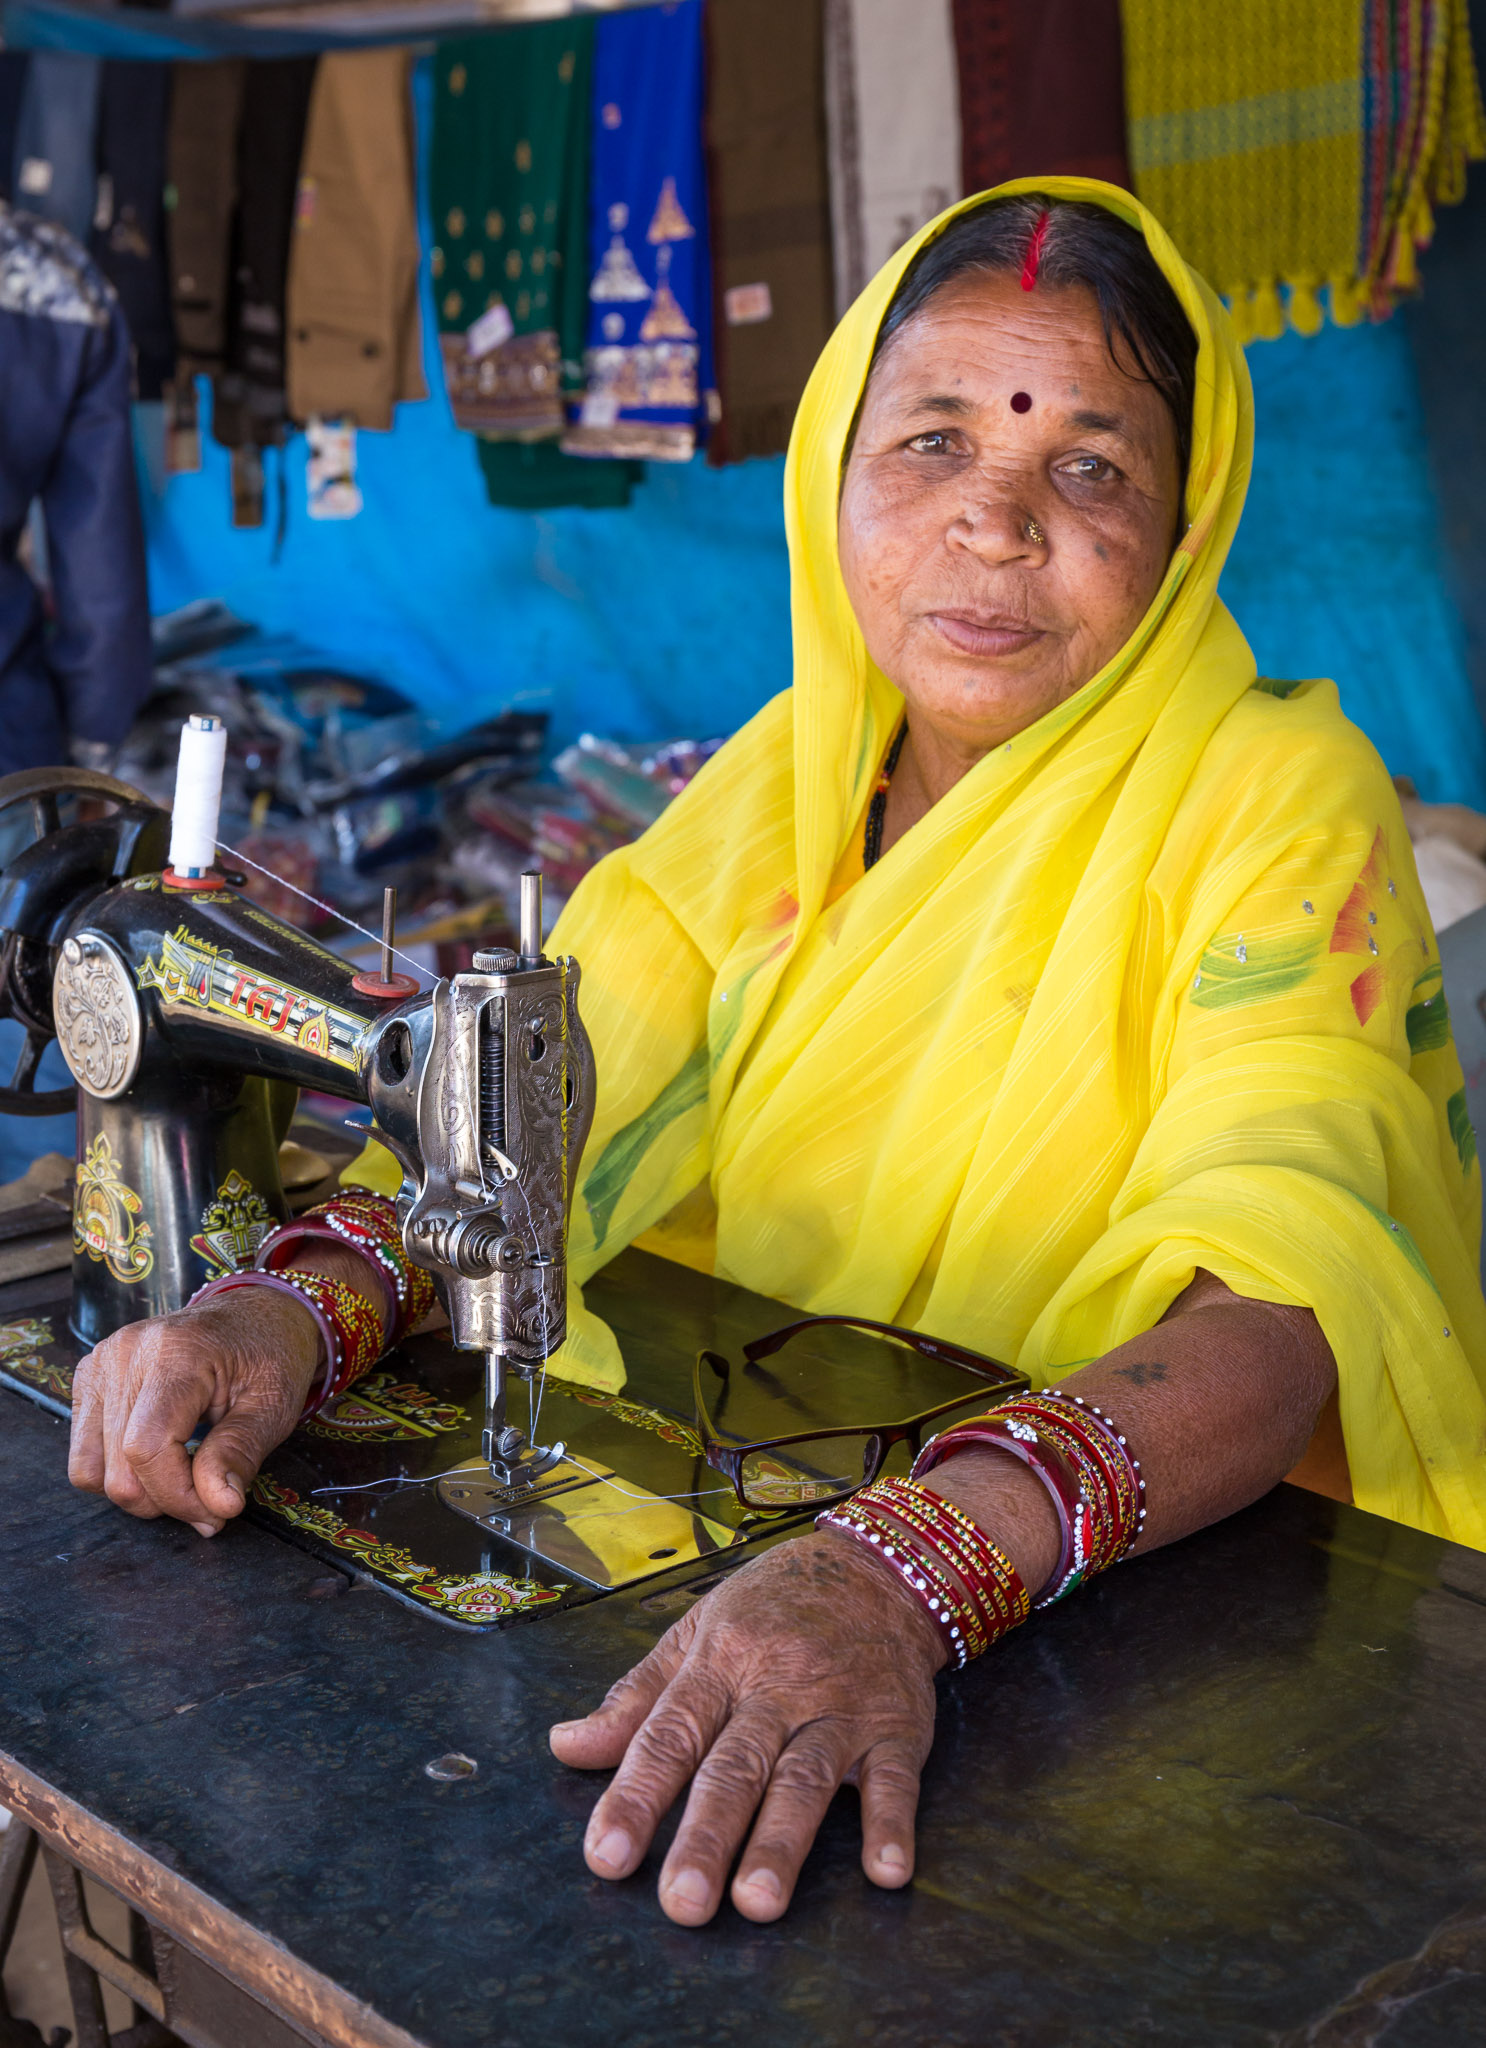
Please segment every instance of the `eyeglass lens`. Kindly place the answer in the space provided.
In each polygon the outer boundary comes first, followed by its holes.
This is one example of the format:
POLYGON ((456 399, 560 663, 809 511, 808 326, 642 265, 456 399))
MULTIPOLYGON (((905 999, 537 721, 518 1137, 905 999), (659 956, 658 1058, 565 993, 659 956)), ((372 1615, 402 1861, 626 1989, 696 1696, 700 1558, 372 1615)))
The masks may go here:
POLYGON ((878 1458, 876 1435, 866 1433, 768 1447, 748 1453, 741 1461, 742 1492, 748 1505, 764 1509, 806 1505, 835 1497, 860 1487, 871 1474, 878 1458))

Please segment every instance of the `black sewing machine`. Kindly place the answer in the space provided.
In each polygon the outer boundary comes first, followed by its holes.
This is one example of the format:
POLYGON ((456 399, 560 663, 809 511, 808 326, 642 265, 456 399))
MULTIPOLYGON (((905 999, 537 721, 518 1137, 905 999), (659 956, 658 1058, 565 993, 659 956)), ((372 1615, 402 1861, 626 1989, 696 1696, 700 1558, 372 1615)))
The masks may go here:
POLYGON ((302 1086, 367 1107, 371 1128, 405 1169, 399 1206, 409 1256, 432 1272, 449 1318, 449 1337, 415 1339, 394 1363, 302 1429, 265 1469, 256 1501, 300 1537, 376 1570, 372 1550, 392 1553, 383 1581, 460 1620, 504 1619, 505 1588, 524 1587, 536 1604, 631 1582, 741 1542, 739 1517, 695 1514, 685 1503, 701 1485, 694 1435, 676 1415, 616 1430, 617 1415, 646 1405, 548 1390, 549 1414, 590 1424, 581 1456, 530 1441, 507 1408, 511 1380, 526 1380, 539 1413, 543 1366, 565 1337, 567 1211, 594 1104, 593 1060, 578 1012, 578 966, 543 955, 540 876, 524 877, 520 951, 477 954, 474 969, 425 990, 393 971, 390 931, 379 972, 362 971, 255 904, 215 864, 215 799, 199 865, 170 866, 172 818, 128 786, 84 771, 37 770, 0 781, 0 830, 29 818, 29 839, 0 871, 0 1013, 20 1020, 27 1038, 0 1112, 40 1115, 71 1105, 73 1090, 35 1091, 38 1058, 54 1035, 77 1083, 77 1157, 69 1331, 50 1318, 0 1326, 0 1377, 56 1402, 69 1362, 124 1323, 178 1308, 211 1276, 250 1261, 265 1232, 287 1214, 278 1155, 302 1086), (420 1566, 411 1552, 461 1524, 478 1536, 477 1565, 464 1546, 453 1573, 420 1566), (478 1354, 483 1416, 478 1455, 466 1426, 470 1353, 478 1354), (388 1472, 427 1481, 413 1503, 371 1492, 388 1472), (424 1579, 474 1586, 462 1606, 418 1590, 424 1579), (672 1462, 644 1477, 670 1431, 672 1462))

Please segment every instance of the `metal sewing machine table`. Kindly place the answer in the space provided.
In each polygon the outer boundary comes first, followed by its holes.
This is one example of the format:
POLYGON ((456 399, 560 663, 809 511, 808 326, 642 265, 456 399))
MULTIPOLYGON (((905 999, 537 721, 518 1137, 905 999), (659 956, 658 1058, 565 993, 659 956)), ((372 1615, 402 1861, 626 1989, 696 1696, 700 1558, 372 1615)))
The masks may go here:
MULTIPOLYGON (((1286 1487, 1230 1522, 1097 1582, 940 1687, 940 1728, 925 1780, 916 1882, 900 1895, 873 1891, 859 1871, 855 1795, 837 1799, 784 1923, 752 1928, 726 1907, 707 1931, 673 1928, 653 1898, 658 1855, 619 1888, 588 1876, 579 1843, 598 1784, 552 1762, 545 1728, 593 1703, 690 1603, 706 1565, 488 1635, 444 1626, 251 1525, 208 1543, 171 1522, 138 1522, 66 1485, 64 1422, 12 1394, 0 1394, 0 1797, 66 1856, 144 1910, 155 1961, 138 1992, 199 2048, 278 2048, 305 2040, 347 2048, 796 2047, 866 2041, 892 2048, 1258 2046, 1454 2048, 1486 2040, 1485 1559, 1286 1487), (452 1753, 474 1761, 475 1775, 441 1782, 425 1768, 452 1753)), ((762 1333, 781 1309, 639 1253, 627 1255, 593 1284, 594 1303, 619 1326, 633 1379, 679 1390, 697 1346, 762 1333)), ((25 1281, 0 1292, 0 1324, 28 1315, 25 1281)))

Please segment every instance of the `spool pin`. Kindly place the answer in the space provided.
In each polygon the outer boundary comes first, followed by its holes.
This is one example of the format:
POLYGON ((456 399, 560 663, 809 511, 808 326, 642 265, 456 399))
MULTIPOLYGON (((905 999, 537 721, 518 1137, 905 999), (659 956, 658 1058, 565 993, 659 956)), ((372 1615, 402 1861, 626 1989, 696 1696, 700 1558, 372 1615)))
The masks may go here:
POLYGON ((384 890, 381 962, 379 971, 362 970, 353 977, 352 986, 357 992, 381 1001, 402 1001, 418 992, 418 984, 414 977, 393 970, 397 892, 395 887, 387 885, 384 890))

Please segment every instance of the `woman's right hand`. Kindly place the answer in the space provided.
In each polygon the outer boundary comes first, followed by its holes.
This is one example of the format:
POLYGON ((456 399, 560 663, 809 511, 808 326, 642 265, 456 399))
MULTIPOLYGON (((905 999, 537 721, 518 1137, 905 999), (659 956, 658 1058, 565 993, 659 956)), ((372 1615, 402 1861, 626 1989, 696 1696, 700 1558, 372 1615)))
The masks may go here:
POLYGON ((69 1476, 78 1489, 105 1493, 111 1501, 139 1517, 175 1516, 210 1537, 244 1508, 247 1492, 264 1458, 296 1426, 318 1369, 321 1339, 308 1307, 277 1290, 244 1287, 215 1296, 197 1307, 124 1326, 79 1362, 74 1380, 69 1476), (211 1427, 193 1459, 184 1447, 204 1421, 211 1427))

